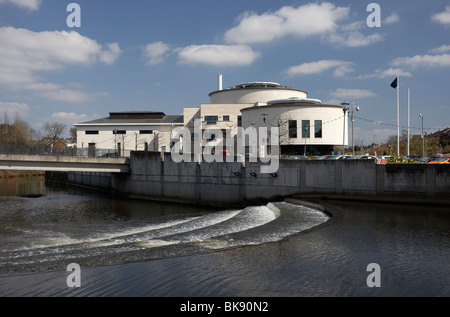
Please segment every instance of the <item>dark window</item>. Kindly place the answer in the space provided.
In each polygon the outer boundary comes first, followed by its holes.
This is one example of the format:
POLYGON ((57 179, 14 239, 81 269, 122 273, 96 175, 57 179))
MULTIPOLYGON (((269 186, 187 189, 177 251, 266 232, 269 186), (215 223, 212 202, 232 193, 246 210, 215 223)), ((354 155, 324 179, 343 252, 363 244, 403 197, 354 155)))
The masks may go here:
POLYGON ((322 120, 315 120, 315 124, 314 122, 315 128, 315 138, 322 138, 322 120))
POLYGON ((302 138, 310 138, 310 121, 308 120, 302 120, 302 138))
POLYGON ((153 134, 153 130, 140 130, 139 133, 142 134, 153 134))
POLYGON ((218 116, 205 116, 205 120, 206 124, 216 124, 216 123, 218 120, 218 116))
POLYGON ((98 135, 99 133, 99 131, 97 130, 89 130, 85 131, 85 134, 88 135, 98 135))
POLYGON ((289 138, 297 138, 297 121, 295 120, 289 120, 289 138))
POLYGON ((119 135, 120 134, 126 134, 126 130, 113 130, 113 134, 119 135))
POLYGON ((237 116, 237 125, 238 127, 242 127, 242 116, 237 116))
POLYGON ((230 121, 230 116, 228 115, 224 115, 223 117, 223 121, 230 121))

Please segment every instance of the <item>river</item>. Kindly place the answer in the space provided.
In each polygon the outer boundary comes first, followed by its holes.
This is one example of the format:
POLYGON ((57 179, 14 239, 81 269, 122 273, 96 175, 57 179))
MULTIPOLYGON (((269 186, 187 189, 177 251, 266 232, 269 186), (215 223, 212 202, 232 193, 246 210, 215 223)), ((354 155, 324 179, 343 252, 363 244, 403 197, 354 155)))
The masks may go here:
POLYGON ((403 205, 328 201, 312 202, 325 208, 319 209, 309 204, 300 205, 294 201, 275 202, 240 209, 218 210, 210 208, 125 199, 94 191, 46 183, 43 177, 0 180, 0 296, 115 296, 178 297, 272 297, 329 296, 450 296, 450 211, 448 206, 403 205), (67 268, 72 263, 79 265, 79 287, 69 287, 68 277, 73 275, 67 268), (371 264, 377 264, 377 269, 369 270, 371 264), (377 285, 371 285, 370 281, 378 281, 377 285))

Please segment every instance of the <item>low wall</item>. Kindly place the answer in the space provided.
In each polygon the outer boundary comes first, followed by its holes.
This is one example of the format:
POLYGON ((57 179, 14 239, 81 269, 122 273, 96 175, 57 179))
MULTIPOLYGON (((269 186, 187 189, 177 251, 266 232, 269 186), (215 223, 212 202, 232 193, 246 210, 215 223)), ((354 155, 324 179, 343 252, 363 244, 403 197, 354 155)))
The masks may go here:
POLYGON ((130 174, 80 173, 69 173, 69 181, 73 183, 107 189, 118 194, 152 200, 227 207, 272 200, 289 196, 304 197, 313 197, 383 201, 434 203, 450 203, 450 165, 378 165, 372 160, 314 161, 280 160, 277 174, 260 174, 261 163, 221 163, 217 162, 207 163, 174 163, 168 153, 163 158, 159 153, 145 152, 133 152, 130 158, 130 174))

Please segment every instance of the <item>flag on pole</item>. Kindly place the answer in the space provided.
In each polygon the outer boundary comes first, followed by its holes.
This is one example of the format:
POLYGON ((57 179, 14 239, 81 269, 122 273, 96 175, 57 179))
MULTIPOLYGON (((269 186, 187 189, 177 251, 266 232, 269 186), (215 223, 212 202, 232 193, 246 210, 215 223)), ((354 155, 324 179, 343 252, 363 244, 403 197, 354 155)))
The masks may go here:
POLYGON ((396 89, 398 84, 398 78, 397 78, 389 85, 393 88, 396 89))

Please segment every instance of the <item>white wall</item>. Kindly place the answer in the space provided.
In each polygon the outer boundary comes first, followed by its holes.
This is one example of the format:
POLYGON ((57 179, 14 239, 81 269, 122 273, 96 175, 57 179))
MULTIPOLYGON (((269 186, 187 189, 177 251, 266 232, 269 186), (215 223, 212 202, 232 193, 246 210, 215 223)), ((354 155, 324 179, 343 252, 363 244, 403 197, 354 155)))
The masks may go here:
POLYGON ((79 150, 83 148, 87 149, 90 143, 95 143, 95 147, 98 149, 109 149, 114 150, 118 149, 118 143, 122 144, 120 148, 124 151, 145 150, 145 143, 148 143, 148 151, 162 151, 164 146, 168 152, 170 149, 170 135, 172 128, 171 124, 163 126, 159 125, 118 125, 111 126, 111 125, 105 126, 92 125, 86 126, 77 126, 77 146, 79 150), (113 130, 126 130, 126 134, 114 134, 113 130), (140 134, 140 130, 152 130, 153 134, 140 134), (99 131, 99 134, 86 134, 87 130, 99 131))
POLYGON ((289 88, 247 88, 243 89, 228 89, 214 92, 210 94, 210 104, 242 104, 249 103, 253 104, 259 102, 267 102, 272 100, 285 99, 296 97, 300 99, 307 99, 307 93, 301 90, 289 88))
POLYGON ((305 144, 310 145, 342 145, 344 143, 348 146, 348 121, 346 116, 345 125, 345 137, 344 134, 344 114, 341 106, 319 104, 315 105, 282 105, 264 106, 247 108, 242 110, 243 119, 243 127, 246 128, 251 126, 268 128, 277 126, 279 122, 283 125, 280 129, 280 133, 285 135, 281 143, 287 145, 305 144), (297 138, 288 138, 287 133, 289 120, 297 120, 297 138), (309 120, 311 125, 310 138, 302 138, 302 120, 309 120), (314 133, 314 120, 322 120, 322 138, 315 138, 314 133), (263 113, 267 113, 265 124, 263 120, 264 118, 263 113))

